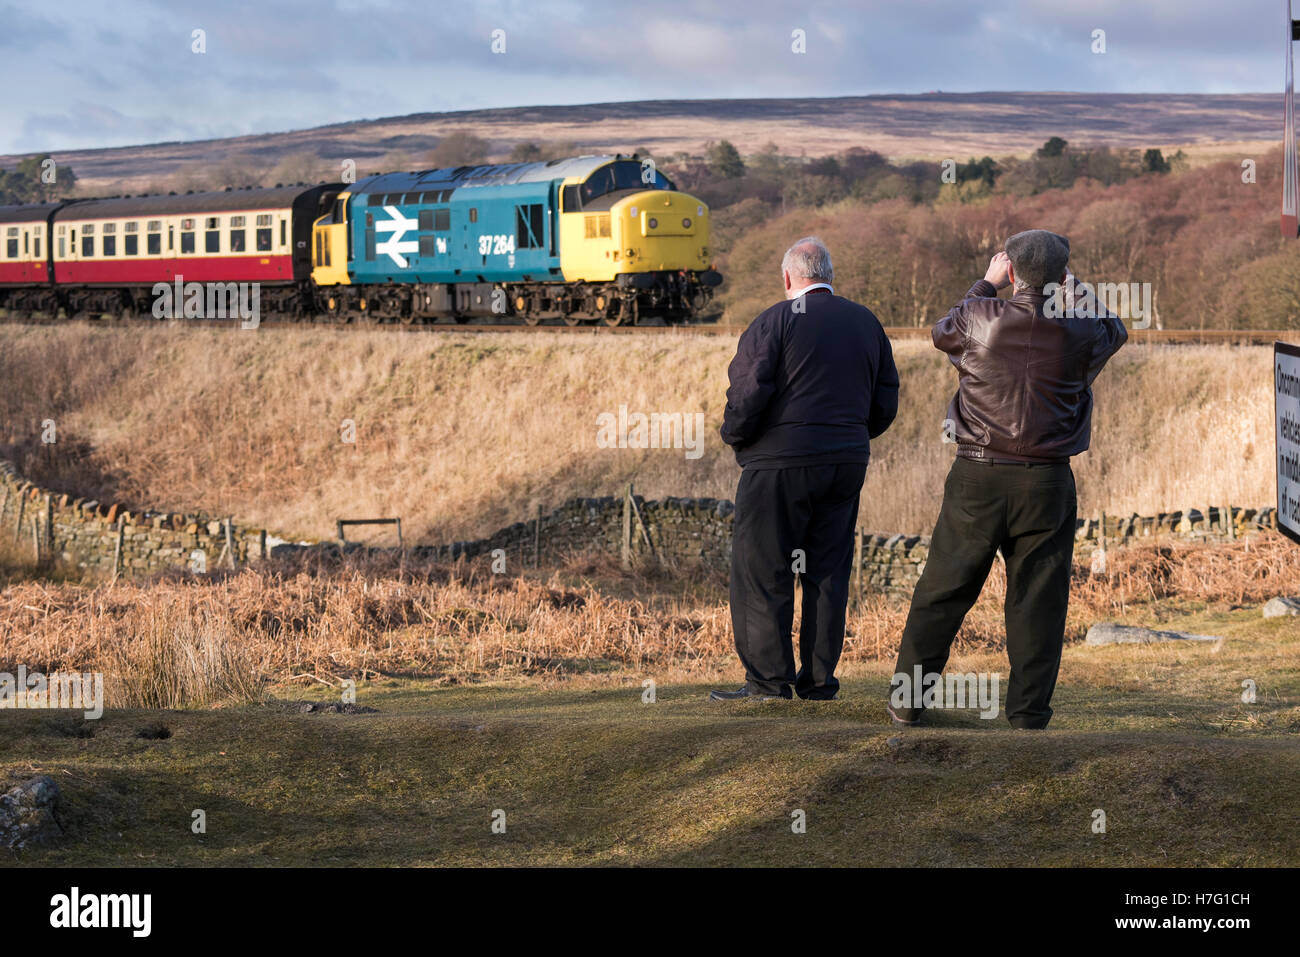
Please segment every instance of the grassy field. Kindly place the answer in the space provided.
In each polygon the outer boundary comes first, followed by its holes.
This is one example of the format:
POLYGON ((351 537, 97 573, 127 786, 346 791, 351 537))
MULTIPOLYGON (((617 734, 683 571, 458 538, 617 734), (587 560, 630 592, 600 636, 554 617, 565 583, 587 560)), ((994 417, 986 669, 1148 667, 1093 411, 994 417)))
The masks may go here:
MULTIPOLYGON (((838 702, 719 705, 706 701, 707 683, 661 683, 655 704, 642 703, 642 674, 628 673, 616 681, 507 682, 447 687, 396 677, 361 686, 357 703, 376 711, 362 714, 297 713, 283 702, 201 711, 112 710, 94 724, 33 711, 0 713, 0 775, 13 779, 49 773, 63 789, 64 841, 0 858, 6 864, 225 865, 675 865, 1153 865, 1274 866, 1300 863, 1300 813, 1293 786, 1300 774, 1300 676, 1292 666, 1300 641, 1294 622, 1262 620, 1254 607, 1219 611, 1188 607, 1167 619, 1171 626, 1225 637, 1209 646, 1071 647, 1066 651, 1051 730, 1019 733, 971 714, 945 713, 929 728, 896 730, 883 713, 888 664, 854 665, 838 702), (201 807, 207 814, 207 833, 191 834, 191 813, 201 807), (1257 681, 1258 703, 1241 703, 1241 681, 1257 681), (796 810, 806 812, 806 834, 791 831, 796 810), (1091 830, 1096 808, 1106 813, 1106 833, 1091 830), (496 810, 505 811, 505 834, 490 830, 496 810)), ((954 663, 966 671, 1007 670, 999 653, 966 655, 954 663)), ((298 688, 278 688, 280 699, 303 699, 298 688)))
MULTIPOLYGON (((642 495, 733 497, 739 469, 718 436, 735 339, 730 336, 402 335, 357 329, 268 329, 257 333, 175 326, 145 330, 71 325, 60 327, 0 326, 0 424, 0 450, 38 483, 89 497, 179 511, 202 510, 297 537, 331 537, 336 517, 400 515, 409 542, 442 542, 481 536, 573 497, 615 494, 630 480, 642 495), (598 414, 631 411, 704 414, 703 448, 699 459, 673 449, 603 449, 596 446, 598 414), (44 422, 54 420, 58 442, 43 445, 44 422), (356 442, 344 442, 345 419, 355 424, 356 442)), ((1074 459, 1083 514, 1127 514, 1224 504, 1262 507, 1273 499, 1270 351, 1264 347, 1131 347, 1118 354, 1097 382, 1092 450, 1074 459)), ((896 347, 902 381, 901 413, 894 427, 876 442, 862 498, 861 525, 880 532, 929 533, 954 447, 943 442, 943 420, 956 377, 943 356, 922 342, 901 342, 896 347)))
MULTIPOLYGON (((705 693, 743 680, 730 643, 723 579, 717 574, 674 575, 588 558, 532 578, 491 576, 474 567, 422 568, 388 564, 256 568, 210 579, 104 583, 48 580, 10 562, 0 600, 0 670, 104 671, 109 708, 97 722, 69 712, 0 710, 0 788, 41 773, 60 783, 65 837, 54 845, 0 855, 0 864, 252 865, 467 864, 1293 865, 1300 861, 1300 805, 1295 800, 1300 724, 1300 630, 1295 619, 1262 620, 1258 605, 1275 594, 1300 594, 1293 544, 1269 536, 1232 545, 1135 547, 1113 552, 1104 575, 1076 565, 1066 649, 1049 732, 1015 732, 972 711, 939 713, 922 729, 890 727, 883 706, 906 604, 878 596, 851 610, 840 701, 715 704, 705 693), (1095 621, 1120 621, 1220 636, 1209 644, 1089 647, 1079 639, 1095 621), (346 679, 356 680, 356 710, 305 712, 303 701, 340 705, 346 679), (206 812, 207 833, 189 831, 194 809, 206 812), (1106 812, 1105 834, 1091 831, 1096 809, 1106 812), (792 812, 802 810, 807 833, 792 832, 792 812), (490 830, 497 810, 505 812, 505 834, 490 830), (1242 700, 1246 680, 1258 688, 1255 702, 1242 700)), ((959 638, 950 671, 1006 674, 1000 606, 1005 584, 996 572, 959 638)))

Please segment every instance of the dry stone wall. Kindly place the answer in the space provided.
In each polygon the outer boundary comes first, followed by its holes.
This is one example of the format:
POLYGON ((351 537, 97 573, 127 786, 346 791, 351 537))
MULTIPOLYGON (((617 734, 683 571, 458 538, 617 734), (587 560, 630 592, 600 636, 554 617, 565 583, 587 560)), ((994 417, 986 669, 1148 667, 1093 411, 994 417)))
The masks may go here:
MULTIPOLYGON (((211 571, 302 550, 338 551, 341 545, 335 541, 289 542, 261 528, 247 528, 213 516, 127 509, 119 505, 73 498, 26 482, 10 464, 0 459, 0 534, 34 556, 105 574, 141 574, 172 568, 211 571)), ((501 555, 509 572, 535 564, 550 564, 570 555, 599 551, 626 556, 631 561, 658 560, 681 566, 700 565, 726 569, 730 561, 734 506, 730 501, 707 498, 667 498, 655 501, 619 496, 572 499, 554 510, 514 524, 481 539, 409 548, 414 555, 448 561, 501 555)), ((1275 525, 1275 509, 1209 507, 1148 516, 1080 518, 1076 534, 1076 552, 1086 554, 1104 543, 1109 547, 1168 538, 1197 541, 1227 541, 1275 525)), ((923 570, 930 544, 928 536, 860 532, 856 550, 860 585, 868 590, 909 593, 923 570)))

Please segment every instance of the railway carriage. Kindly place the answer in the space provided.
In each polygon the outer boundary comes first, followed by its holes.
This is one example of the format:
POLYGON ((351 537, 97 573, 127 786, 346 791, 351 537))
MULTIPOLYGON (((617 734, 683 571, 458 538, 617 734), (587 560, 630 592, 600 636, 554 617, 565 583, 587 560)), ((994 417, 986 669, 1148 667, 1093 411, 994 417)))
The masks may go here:
POLYGON ((47 233, 50 216, 59 208, 59 204, 0 206, 0 304, 6 305, 12 315, 22 315, 39 308, 49 286, 50 275, 47 233))
POLYGON ((312 307, 310 288, 310 224, 333 199, 340 185, 234 190, 211 193, 74 201, 51 213, 52 262, 59 302, 69 314, 148 314, 154 285, 159 282, 260 283, 263 306, 272 312, 290 316, 306 314, 312 307))

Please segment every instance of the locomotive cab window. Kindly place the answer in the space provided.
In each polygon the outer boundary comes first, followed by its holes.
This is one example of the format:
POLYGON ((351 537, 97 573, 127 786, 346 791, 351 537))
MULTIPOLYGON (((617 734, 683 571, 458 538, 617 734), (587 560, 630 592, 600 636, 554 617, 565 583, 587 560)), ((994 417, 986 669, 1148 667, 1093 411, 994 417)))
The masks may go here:
MULTIPOLYGON (((643 167, 640 162, 627 160, 613 162, 593 172, 578 189, 578 194, 583 205, 587 204, 599 197, 613 192, 633 190, 674 190, 676 186, 654 167, 643 167)), ((565 208, 570 209, 567 194, 565 208)))
POLYGON ((544 247, 543 204, 529 204, 516 206, 516 249, 523 249, 539 248, 544 247))

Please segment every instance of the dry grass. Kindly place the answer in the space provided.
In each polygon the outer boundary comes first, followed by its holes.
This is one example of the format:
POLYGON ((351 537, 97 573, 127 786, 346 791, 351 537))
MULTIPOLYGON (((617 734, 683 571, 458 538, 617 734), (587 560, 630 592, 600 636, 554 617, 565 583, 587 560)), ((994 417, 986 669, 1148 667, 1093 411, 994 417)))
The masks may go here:
MULTIPOLYGON (((116 329, 71 325, 60 327, 0 327, 0 419, 10 431, 0 445, 32 477, 61 490, 161 508, 235 515, 236 521, 303 537, 329 537, 336 518, 400 514, 408 541, 441 542, 483 535, 575 496, 613 494, 629 479, 646 496, 687 495, 733 498, 738 469, 717 435, 735 340, 729 336, 399 335, 366 330, 274 329, 254 333, 186 327, 116 329), (704 412, 704 454, 688 460, 680 450, 598 449, 596 416, 625 404, 633 411, 704 412), (41 445, 42 421, 53 418, 58 426, 58 444, 41 445), (356 444, 340 441, 344 419, 357 423, 356 444)), ((1132 346, 1120 354, 1098 380, 1092 451, 1075 459, 1083 514, 1129 514, 1215 504, 1264 505, 1273 499, 1268 348, 1132 346)), ((942 420, 956 380, 944 357, 922 342, 897 343, 903 408, 893 429, 875 443, 862 504, 862 525, 877 531, 927 533, 934 521, 953 447, 942 442, 942 420)))
MULTIPOLYGON (((490 575, 482 565, 431 566, 389 558, 357 559, 331 566, 314 559, 280 563, 204 580, 173 577, 149 583, 123 581, 92 586, 30 582, 11 585, 0 594, 0 645, 5 663, 45 671, 104 671, 111 701, 138 707, 186 707, 259 698, 263 682, 338 685, 344 678, 415 677, 451 684, 492 679, 528 678, 549 682, 580 676, 624 680, 628 673, 653 674, 660 680, 698 680, 735 667, 729 613, 719 576, 691 574, 684 584, 656 574, 620 573, 608 557, 577 558, 545 580, 490 575)), ((1077 641, 1097 619, 1157 619, 1168 609, 1186 603, 1256 604, 1280 593, 1300 593, 1300 573, 1290 543, 1270 535, 1255 541, 1220 546, 1152 545, 1113 552, 1105 576, 1076 567, 1067 635, 1077 641)), ((906 602, 875 595, 850 611, 845 663, 892 659, 906 615, 906 602)), ((997 566, 982 597, 970 614, 954 649, 959 655, 995 651, 1003 646, 1002 609, 1005 581, 997 566)))

